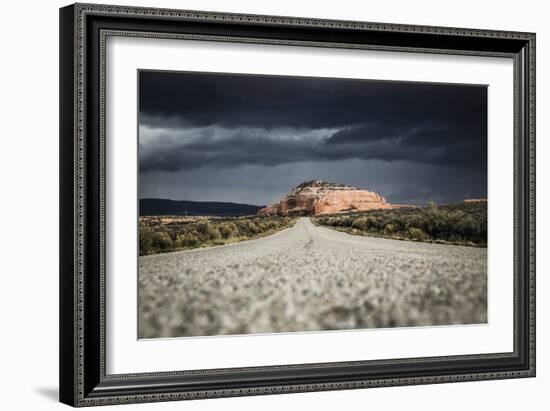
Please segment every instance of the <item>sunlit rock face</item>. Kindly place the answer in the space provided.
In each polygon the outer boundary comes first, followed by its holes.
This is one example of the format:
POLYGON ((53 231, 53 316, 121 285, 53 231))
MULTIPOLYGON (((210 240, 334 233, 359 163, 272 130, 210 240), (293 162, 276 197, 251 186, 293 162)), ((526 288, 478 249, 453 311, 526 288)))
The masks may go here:
POLYGON ((320 180, 315 180, 302 183, 293 189, 288 195, 278 202, 262 209, 257 213, 260 215, 310 215, 329 214, 347 211, 361 211, 375 209, 395 208, 394 206, 386 202, 385 198, 374 192, 363 190, 343 184, 328 182, 320 180))

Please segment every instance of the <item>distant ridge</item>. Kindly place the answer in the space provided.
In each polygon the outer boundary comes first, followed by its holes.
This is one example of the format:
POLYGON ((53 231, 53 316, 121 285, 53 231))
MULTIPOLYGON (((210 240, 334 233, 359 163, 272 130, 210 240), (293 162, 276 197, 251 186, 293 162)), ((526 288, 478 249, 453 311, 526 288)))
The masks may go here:
POLYGON ((177 215, 200 216, 225 216, 227 217, 234 216, 255 215, 263 206, 225 202, 210 202, 161 199, 145 198, 139 200, 139 212, 140 216, 177 215))

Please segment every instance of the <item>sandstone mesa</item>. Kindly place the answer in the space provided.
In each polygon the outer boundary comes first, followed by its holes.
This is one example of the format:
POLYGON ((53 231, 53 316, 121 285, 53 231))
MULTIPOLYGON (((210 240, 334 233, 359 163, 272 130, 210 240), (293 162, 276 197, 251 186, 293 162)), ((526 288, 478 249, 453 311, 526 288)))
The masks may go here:
POLYGON ((315 180, 302 183, 290 191, 288 195, 278 202, 262 209, 258 211, 258 215, 311 215, 330 214, 347 211, 361 211, 377 209, 387 209, 405 207, 401 205, 394 205, 386 202, 386 199, 377 193, 371 191, 365 190, 339 183, 328 182, 320 180, 315 180))

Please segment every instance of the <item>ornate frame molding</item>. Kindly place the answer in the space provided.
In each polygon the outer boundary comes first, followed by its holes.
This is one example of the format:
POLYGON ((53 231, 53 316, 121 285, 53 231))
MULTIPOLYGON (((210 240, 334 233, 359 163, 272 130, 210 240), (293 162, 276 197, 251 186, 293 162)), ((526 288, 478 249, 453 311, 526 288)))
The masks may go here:
POLYGON ((84 406, 312 391, 527 377, 535 376, 535 35, 531 33, 300 18, 85 4, 77 4, 61 9, 61 163, 62 250, 73 249, 69 257, 62 252, 61 271, 61 315, 60 346, 61 401, 76 406, 84 406), (321 47, 354 48, 376 50, 514 58, 514 118, 516 208, 514 224, 515 247, 514 288, 514 352, 481 355, 369 361, 214 370, 114 375, 105 375, 105 82, 106 41, 107 36, 146 37, 321 47), (463 372, 437 375, 409 376, 404 371, 388 377, 353 378, 337 381, 311 379, 312 383, 299 383, 211 388, 189 383, 193 377, 217 374, 266 373, 288 372, 379 365, 409 365, 434 362, 468 362, 513 359, 523 358, 522 365, 501 370, 463 372), (370 33, 403 34, 421 44, 398 45, 361 42, 332 42, 300 39, 290 31, 285 39, 246 35, 234 35, 147 31, 146 26, 151 19, 185 27, 186 23, 205 23, 205 30, 213 30, 215 25, 228 24, 234 28, 245 26, 251 30, 318 28, 344 33, 366 34, 370 33), (93 20, 139 17, 143 30, 103 28, 100 22, 93 26, 93 20), (136 388, 138 383, 157 387, 168 378, 181 379, 156 392, 136 388), (99 108, 95 113, 89 104, 92 84, 97 85, 99 108), (97 127, 90 129, 90 116, 98 117, 97 127), (92 221, 97 223, 97 233, 90 235, 92 221), (429 38, 437 47, 421 46, 429 38), (505 43, 506 47, 493 51, 492 45, 505 43), (90 155, 90 147, 97 151, 98 159, 90 155), (90 264, 91 256, 98 259, 93 268, 90 264), (98 136, 97 142, 91 142, 90 133, 98 136), (96 202, 90 207, 91 196, 97 196, 96 202), (464 47, 455 47, 462 40, 464 47), (90 316, 90 304, 95 316, 90 316))

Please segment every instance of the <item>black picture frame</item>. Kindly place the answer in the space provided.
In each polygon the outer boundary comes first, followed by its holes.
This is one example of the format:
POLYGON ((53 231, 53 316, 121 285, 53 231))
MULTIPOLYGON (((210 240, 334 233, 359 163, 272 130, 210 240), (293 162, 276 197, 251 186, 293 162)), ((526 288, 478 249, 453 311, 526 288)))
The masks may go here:
POLYGON ((84 4, 76 4, 60 8, 60 401, 73 406, 84 406, 281 393, 528 377, 535 377, 535 34, 531 33, 298 18, 84 4), (189 370, 125 375, 106 375, 105 370, 105 239, 104 88, 104 41, 108 35, 132 35, 167 38, 189 38, 221 41, 383 50, 514 58, 514 222, 514 289, 514 351, 510 353, 479 354, 464 356, 358 361, 344 363, 300 364, 198 371, 189 370))

